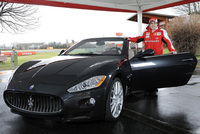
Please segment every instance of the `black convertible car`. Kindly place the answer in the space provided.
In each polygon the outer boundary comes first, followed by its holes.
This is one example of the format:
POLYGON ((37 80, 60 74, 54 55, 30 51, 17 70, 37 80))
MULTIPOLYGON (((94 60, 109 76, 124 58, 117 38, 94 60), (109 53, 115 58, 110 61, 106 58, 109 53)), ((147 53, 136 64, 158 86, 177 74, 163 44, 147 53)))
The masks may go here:
POLYGON ((12 112, 29 117, 55 119, 66 121, 85 120, 96 119, 115 120, 119 117, 123 107, 123 102, 126 96, 130 92, 140 90, 147 90, 164 87, 180 86, 187 84, 194 70, 197 63, 195 56, 188 52, 175 54, 154 55, 154 51, 150 49, 140 53, 134 54, 131 48, 129 41, 119 37, 114 38, 95 38, 83 40, 72 47, 62 52, 57 56, 49 59, 33 60, 22 64, 12 75, 4 92, 4 99, 6 103, 11 109, 12 112))

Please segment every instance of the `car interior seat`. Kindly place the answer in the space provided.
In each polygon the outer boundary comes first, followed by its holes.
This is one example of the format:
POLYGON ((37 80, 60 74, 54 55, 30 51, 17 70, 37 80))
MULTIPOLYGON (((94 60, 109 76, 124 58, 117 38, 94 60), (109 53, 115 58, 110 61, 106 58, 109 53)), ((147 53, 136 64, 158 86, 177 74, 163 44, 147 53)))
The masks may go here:
POLYGON ((136 48, 134 43, 130 43, 129 46, 128 53, 128 57, 130 61, 131 57, 132 59, 135 54, 135 52, 136 48))
POLYGON ((96 45, 96 53, 100 53, 104 52, 105 48, 105 42, 101 41, 102 42, 97 42, 96 45))

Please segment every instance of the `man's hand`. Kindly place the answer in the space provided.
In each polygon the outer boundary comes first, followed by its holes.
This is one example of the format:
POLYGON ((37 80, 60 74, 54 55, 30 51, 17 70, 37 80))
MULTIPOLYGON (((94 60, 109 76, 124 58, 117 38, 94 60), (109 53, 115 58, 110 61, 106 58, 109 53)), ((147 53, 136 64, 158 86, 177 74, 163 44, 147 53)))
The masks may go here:
POLYGON ((172 51, 171 54, 177 54, 177 52, 176 51, 172 51))

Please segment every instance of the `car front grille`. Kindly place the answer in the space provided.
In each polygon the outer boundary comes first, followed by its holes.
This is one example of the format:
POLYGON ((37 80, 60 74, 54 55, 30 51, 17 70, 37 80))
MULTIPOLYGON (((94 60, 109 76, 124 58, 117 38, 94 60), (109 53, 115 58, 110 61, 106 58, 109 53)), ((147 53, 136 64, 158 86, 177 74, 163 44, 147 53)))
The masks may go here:
POLYGON ((40 113, 56 113, 61 111, 62 109, 62 103, 63 105, 61 98, 55 96, 43 94, 33 93, 34 94, 29 93, 13 92, 6 92, 5 94, 5 98, 7 102, 10 106, 18 109, 27 111, 31 112, 40 113))

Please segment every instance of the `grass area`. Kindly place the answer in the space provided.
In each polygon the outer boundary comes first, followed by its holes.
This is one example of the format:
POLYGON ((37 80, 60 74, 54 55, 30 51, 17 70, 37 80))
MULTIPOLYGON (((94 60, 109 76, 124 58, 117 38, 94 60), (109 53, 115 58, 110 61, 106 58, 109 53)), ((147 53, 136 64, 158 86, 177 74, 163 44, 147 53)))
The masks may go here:
POLYGON ((197 59, 199 60, 200 59, 200 55, 196 56, 197 59))
POLYGON ((199 61, 200 57, 200 46, 199 46, 196 53, 196 57, 199 61))
POLYGON ((168 49, 166 48, 163 49, 163 54, 167 54, 170 53, 168 49))
MULTIPOLYGON (((56 52, 46 52, 44 53, 38 53, 35 55, 34 55, 18 56, 18 65, 20 65, 24 63, 25 62, 36 59, 41 59, 50 58, 58 55, 60 53, 56 52)), ((10 57, 8 57, 7 61, 4 63, 0 63, 0 70, 10 70, 11 68, 10 57)), ((169 53, 168 49, 166 48, 164 48, 163 53, 165 54, 169 53)), ((196 59, 200 59, 200 55, 196 57, 198 58, 196 59)))
MULTIPOLYGON (((20 65, 24 63, 25 62, 35 59, 41 59, 50 58, 58 55, 60 53, 56 52, 47 52, 43 53, 38 53, 35 55, 18 56, 18 65, 20 65)), ((7 61, 4 63, 0 63, 0 70, 10 70, 11 68, 10 57, 8 57, 7 61)))

